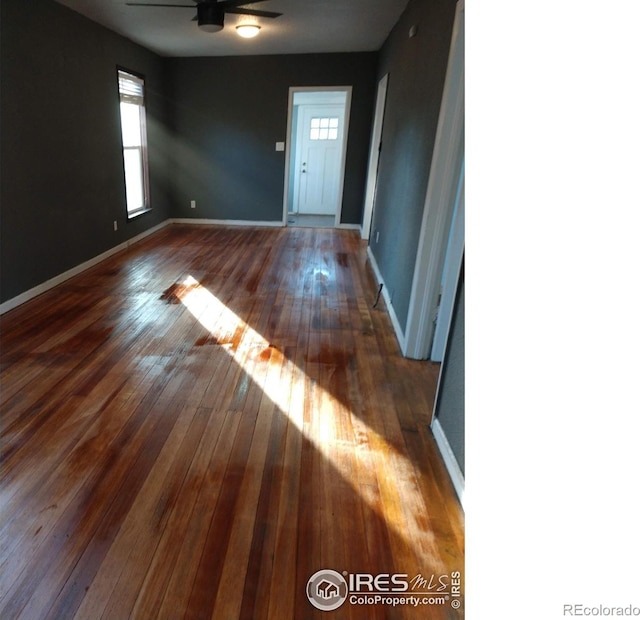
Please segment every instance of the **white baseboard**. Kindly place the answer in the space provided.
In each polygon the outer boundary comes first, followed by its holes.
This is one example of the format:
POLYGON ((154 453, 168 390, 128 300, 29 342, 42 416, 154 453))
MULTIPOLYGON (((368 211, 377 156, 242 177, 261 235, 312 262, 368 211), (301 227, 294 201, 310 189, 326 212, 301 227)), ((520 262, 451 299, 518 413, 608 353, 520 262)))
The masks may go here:
POLYGON ((464 489, 465 483, 464 476, 460 468, 442 427, 437 418, 434 418, 431 425, 431 429, 447 470, 450 477, 459 500, 464 510, 464 489))
POLYGON ((173 218, 167 221, 173 224, 202 225, 236 226, 263 227, 283 227, 284 223, 281 221, 260 221, 238 220, 223 220, 215 219, 193 218, 173 218))
POLYGON ((383 284, 382 295, 385 301, 387 308, 394 330, 395 334, 400 346, 403 355, 406 355, 406 340, 388 293, 388 288, 385 284, 370 246, 367 246, 367 253, 375 275, 378 282, 383 284))
POLYGON ((171 220, 165 220, 164 222, 88 260, 6 301, 0 305, 0 315, 5 313, 49 290, 71 278, 93 267, 104 260, 128 248, 135 243, 167 226, 171 220))

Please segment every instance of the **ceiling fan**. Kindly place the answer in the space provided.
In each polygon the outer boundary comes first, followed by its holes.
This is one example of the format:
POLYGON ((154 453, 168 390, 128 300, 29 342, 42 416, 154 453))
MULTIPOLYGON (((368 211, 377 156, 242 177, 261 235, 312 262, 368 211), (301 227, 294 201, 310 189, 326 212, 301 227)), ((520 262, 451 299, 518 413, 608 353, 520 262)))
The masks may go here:
POLYGON ((129 6, 164 7, 197 9, 197 14, 192 21, 197 21, 200 28, 208 32, 216 32, 222 30, 224 26, 224 17, 226 13, 254 16, 256 17, 275 18, 281 16, 281 13, 244 8, 244 5, 265 1, 266 0, 203 0, 197 1, 195 5, 177 4, 163 4, 132 2, 124 3, 129 6))

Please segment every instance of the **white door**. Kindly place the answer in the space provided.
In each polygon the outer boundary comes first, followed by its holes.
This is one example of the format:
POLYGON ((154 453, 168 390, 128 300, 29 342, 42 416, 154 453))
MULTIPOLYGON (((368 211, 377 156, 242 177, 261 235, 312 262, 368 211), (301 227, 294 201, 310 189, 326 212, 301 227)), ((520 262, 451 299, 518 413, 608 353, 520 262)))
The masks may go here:
POLYGON ((294 189, 294 210, 301 214, 320 214, 335 215, 338 211, 338 203, 340 195, 341 171, 344 131, 344 105, 302 105, 299 114, 299 140, 296 155, 294 189))

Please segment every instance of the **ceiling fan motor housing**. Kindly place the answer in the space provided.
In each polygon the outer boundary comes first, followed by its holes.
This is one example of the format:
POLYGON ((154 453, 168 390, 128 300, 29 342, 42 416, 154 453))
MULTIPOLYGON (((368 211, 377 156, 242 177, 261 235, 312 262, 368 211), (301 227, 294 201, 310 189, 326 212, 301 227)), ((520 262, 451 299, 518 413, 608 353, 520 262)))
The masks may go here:
POLYGON ((197 5, 197 10, 198 26, 202 29, 208 32, 216 32, 222 30, 224 26, 224 10, 216 5, 215 3, 203 2, 197 5))

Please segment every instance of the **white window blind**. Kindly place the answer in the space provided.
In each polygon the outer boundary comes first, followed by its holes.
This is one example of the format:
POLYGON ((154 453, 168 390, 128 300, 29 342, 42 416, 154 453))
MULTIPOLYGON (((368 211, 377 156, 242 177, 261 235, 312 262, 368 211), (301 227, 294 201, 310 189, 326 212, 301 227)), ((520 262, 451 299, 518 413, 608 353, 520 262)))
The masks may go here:
POLYGON ((118 70, 118 77, 120 100, 121 102, 132 103, 140 106, 144 105, 144 81, 138 77, 120 70, 118 70))

